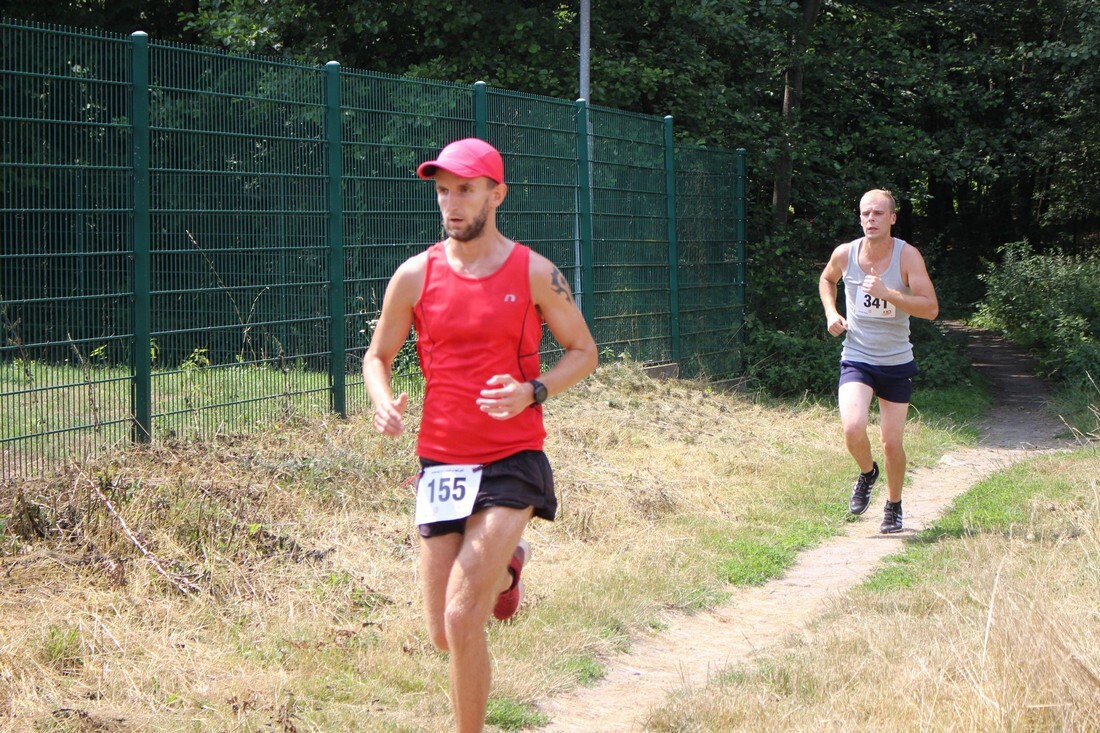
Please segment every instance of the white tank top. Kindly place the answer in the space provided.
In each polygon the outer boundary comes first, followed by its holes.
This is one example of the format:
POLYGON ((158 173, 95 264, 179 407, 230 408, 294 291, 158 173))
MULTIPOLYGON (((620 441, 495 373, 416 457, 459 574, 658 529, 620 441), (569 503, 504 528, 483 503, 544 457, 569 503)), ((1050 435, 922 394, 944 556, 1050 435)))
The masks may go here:
MULTIPOLYGON (((845 294, 847 330, 840 359, 866 363, 878 366, 892 366, 904 364, 913 360, 910 332, 909 315, 892 303, 863 292, 862 283, 866 274, 859 265, 859 250, 864 238, 860 238, 849 243, 848 264, 843 277, 845 294)), ((901 279, 901 255, 906 243, 894 237, 889 265, 886 271, 878 275, 887 287, 908 294, 910 290, 901 279)))

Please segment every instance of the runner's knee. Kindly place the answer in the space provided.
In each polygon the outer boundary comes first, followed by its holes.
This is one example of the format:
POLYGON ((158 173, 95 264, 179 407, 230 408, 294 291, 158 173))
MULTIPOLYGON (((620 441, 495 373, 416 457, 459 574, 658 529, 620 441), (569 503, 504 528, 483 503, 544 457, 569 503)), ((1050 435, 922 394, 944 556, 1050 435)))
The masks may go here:
POLYGON ((441 619, 439 620, 428 619, 427 627, 432 644, 439 650, 445 652, 449 650, 445 625, 441 619))
POLYGON ((444 614, 444 647, 449 648, 469 637, 470 634, 480 635, 484 633, 484 627, 489 615, 489 608, 482 612, 480 608, 475 604, 457 603, 453 602, 448 604, 444 614))
POLYGON ((904 456, 903 439, 901 433, 885 433, 881 435, 881 440, 884 452, 888 454, 904 456))
POLYGON ((851 422, 846 422, 842 425, 845 440, 850 443, 853 441, 862 441, 867 438, 866 431, 867 426, 865 422, 853 421, 851 422))

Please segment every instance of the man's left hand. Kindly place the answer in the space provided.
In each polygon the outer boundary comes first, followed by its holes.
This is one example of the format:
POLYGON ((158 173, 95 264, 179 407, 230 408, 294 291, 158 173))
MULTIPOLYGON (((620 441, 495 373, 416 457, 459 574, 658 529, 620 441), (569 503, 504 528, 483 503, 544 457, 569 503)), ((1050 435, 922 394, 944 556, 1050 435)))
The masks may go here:
POLYGON ((520 382, 510 375, 493 375, 486 383, 491 387, 481 390, 481 397, 476 401, 480 409, 491 417, 498 420, 506 420, 516 416, 533 403, 533 387, 527 382, 520 382))

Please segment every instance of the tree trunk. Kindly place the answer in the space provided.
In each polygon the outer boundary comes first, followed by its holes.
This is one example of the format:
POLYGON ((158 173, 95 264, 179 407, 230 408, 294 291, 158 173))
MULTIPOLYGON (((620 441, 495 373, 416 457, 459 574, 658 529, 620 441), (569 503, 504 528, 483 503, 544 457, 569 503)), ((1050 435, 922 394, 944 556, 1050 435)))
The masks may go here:
POLYGON ((821 0, 803 0, 801 22, 791 36, 792 62, 786 71, 785 78, 782 116, 783 120, 783 146, 776 164, 772 205, 772 227, 774 231, 781 231, 786 227, 791 198, 793 166, 792 144, 791 139, 800 112, 804 74, 803 57, 808 35, 820 12, 821 0))

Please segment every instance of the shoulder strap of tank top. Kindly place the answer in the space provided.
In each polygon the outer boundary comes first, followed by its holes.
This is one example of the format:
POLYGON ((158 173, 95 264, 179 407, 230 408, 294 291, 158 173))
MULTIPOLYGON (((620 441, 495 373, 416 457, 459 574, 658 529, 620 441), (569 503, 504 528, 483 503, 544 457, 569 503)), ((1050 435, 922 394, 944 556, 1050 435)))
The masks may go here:
POLYGON ((518 251, 518 257, 524 268, 525 272, 530 273, 530 259, 531 249, 519 242, 515 242, 515 246, 518 251))
POLYGON ((862 236, 850 242, 849 245, 848 260, 846 270, 848 272, 854 277, 858 266, 859 246, 862 241, 862 236))
POLYGON ((900 274, 900 264, 903 251, 906 245, 905 241, 898 238, 894 238, 894 246, 892 254, 891 268, 898 266, 900 274))
POLYGON ((424 282, 426 287, 432 276, 433 271, 439 262, 442 256, 444 263, 446 255, 440 243, 436 243, 429 247, 427 254, 427 259, 425 273, 425 278, 424 282))

